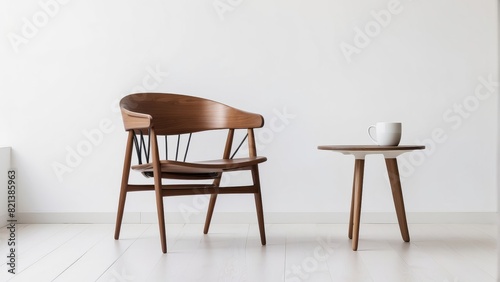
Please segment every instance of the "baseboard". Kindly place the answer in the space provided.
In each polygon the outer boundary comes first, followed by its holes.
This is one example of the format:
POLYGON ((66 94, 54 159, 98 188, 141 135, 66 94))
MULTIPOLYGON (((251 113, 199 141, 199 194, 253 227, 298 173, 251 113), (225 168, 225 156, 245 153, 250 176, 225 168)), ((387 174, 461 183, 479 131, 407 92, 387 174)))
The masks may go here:
MULTIPOLYGON (((454 223, 461 224, 497 224, 498 220, 498 213, 492 212, 407 212, 407 220, 409 224, 419 224, 432 223, 450 224, 454 223)), ((116 213, 28 213, 18 212, 17 217, 18 223, 41 224, 75 224, 79 223, 84 224, 99 224, 114 223, 116 218, 116 213)), ((349 215, 341 212, 335 213, 289 213, 271 212, 265 214, 265 220, 266 224, 337 224, 348 223, 349 215)), ((246 223, 257 223, 256 213, 241 213, 215 212, 211 223, 221 224, 246 223)), ((183 224, 186 223, 204 223, 205 217, 205 213, 188 213, 170 212, 165 214, 167 223, 183 224)), ((397 223, 397 219, 395 213, 385 212, 364 212, 361 217, 361 223, 397 223)), ((157 223, 156 213, 152 212, 130 212, 124 214, 123 224, 157 223)))
POLYGON ((4 227, 8 225, 9 222, 6 221, 10 219, 7 215, 0 215, 0 227, 4 227))
POLYGON ((8 188, 8 180, 7 175, 8 177, 8 172, 11 168, 11 147, 0 147, 0 226, 3 226, 7 225, 8 213, 8 205, 7 200, 8 192, 7 194, 8 188))

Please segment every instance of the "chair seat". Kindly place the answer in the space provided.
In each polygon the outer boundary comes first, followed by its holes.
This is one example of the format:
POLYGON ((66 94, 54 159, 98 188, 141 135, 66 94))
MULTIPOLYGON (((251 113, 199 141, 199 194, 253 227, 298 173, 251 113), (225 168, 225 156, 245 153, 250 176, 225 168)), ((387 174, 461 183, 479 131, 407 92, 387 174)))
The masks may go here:
MULTIPOLYGON (((227 171, 242 169, 267 161, 266 157, 257 156, 255 157, 229 159, 222 159, 192 162, 183 162, 168 160, 160 160, 162 173, 187 174, 208 174, 219 173, 227 171)), ((131 167, 134 170, 139 171, 144 173, 153 171, 153 163, 145 163, 147 164, 135 165, 131 167)))

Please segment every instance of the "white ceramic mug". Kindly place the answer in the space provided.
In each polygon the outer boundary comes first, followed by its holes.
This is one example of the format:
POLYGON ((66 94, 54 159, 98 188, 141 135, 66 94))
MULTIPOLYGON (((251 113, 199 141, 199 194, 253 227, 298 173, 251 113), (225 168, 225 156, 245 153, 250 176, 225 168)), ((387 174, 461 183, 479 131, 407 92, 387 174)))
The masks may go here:
POLYGON ((398 122, 377 122, 376 124, 368 127, 368 133, 370 137, 377 145, 386 146, 397 146, 400 141, 402 133, 402 124, 398 122), (375 135, 372 135, 372 129, 376 130, 375 131, 375 135))

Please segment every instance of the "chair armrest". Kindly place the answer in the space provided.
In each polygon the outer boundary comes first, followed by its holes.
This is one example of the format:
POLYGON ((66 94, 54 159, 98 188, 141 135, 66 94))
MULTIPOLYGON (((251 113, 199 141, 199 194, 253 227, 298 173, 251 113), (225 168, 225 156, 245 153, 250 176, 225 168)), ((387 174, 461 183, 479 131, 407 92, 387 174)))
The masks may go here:
POLYGON ((150 115, 141 113, 133 112, 123 108, 121 108, 122 117, 124 122, 125 130, 150 128, 152 124, 152 116, 150 115))

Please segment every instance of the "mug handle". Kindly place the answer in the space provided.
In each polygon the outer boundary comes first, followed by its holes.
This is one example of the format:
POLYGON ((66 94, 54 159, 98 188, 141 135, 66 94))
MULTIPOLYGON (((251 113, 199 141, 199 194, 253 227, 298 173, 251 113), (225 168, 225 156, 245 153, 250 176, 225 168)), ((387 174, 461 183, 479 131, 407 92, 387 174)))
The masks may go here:
POLYGON ((377 144, 378 144, 377 139, 372 136, 371 131, 372 128, 375 129, 377 128, 373 125, 372 125, 368 127, 368 134, 369 136, 372 140, 374 142, 377 144))

